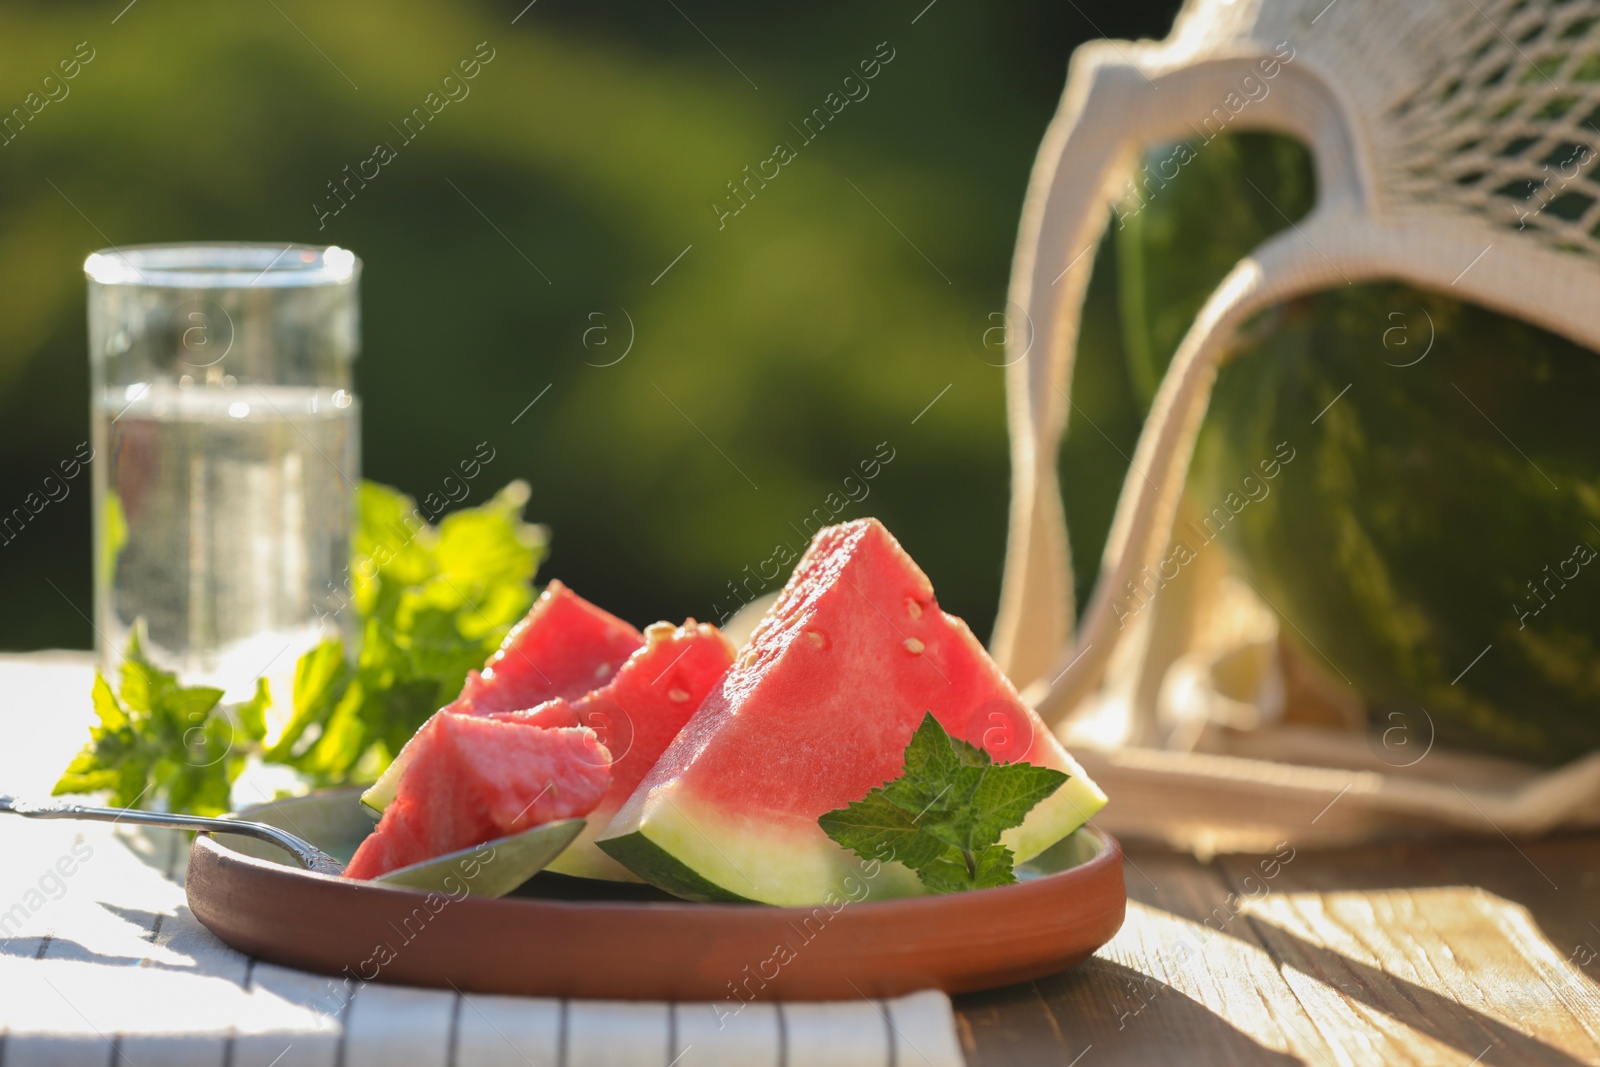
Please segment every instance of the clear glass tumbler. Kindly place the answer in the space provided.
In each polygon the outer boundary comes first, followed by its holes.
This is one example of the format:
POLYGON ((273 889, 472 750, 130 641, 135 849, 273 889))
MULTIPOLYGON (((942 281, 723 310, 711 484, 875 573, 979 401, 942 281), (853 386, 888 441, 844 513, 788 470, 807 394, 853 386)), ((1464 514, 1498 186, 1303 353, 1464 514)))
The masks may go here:
POLYGON ((201 244, 113 248, 87 258, 95 501, 95 623, 101 664, 113 670, 137 626, 147 655, 190 682, 222 686, 230 700, 245 698, 264 674, 281 702, 298 654, 346 623, 333 607, 343 604, 359 471, 359 407, 352 392, 352 364, 359 351, 358 259, 347 250, 293 245, 201 244))

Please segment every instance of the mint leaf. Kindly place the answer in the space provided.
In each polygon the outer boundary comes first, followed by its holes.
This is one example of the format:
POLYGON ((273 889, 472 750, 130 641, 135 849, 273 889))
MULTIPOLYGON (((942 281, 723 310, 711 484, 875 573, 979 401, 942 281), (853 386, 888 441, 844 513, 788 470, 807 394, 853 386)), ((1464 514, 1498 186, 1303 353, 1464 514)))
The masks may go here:
POLYGON ((873 789, 862 800, 853 802, 845 808, 826 813, 819 818, 819 824, 831 839, 867 859, 900 862, 913 867, 921 866, 933 861, 947 850, 947 846, 926 834, 918 827, 914 814, 892 802, 881 789, 873 789))
POLYGON ((928 712, 907 745, 902 776, 870 791, 863 799, 821 816, 818 824, 831 839, 865 859, 894 860, 913 870, 925 887, 939 894, 1015 883, 1013 852, 997 842, 1005 831, 1021 824, 1034 806, 1054 793, 1069 777, 1062 771, 1020 763, 995 765, 984 750, 953 737, 928 712))
POLYGON ((137 633, 130 639, 116 693, 105 677, 97 672, 92 694, 98 722, 92 726, 89 744, 74 758, 51 792, 57 794, 109 791, 112 805, 155 807, 213 815, 228 810, 230 789, 244 766, 245 758, 264 733, 264 711, 270 698, 264 681, 259 681, 253 698, 235 707, 221 705, 222 691, 213 687, 181 687, 174 673, 162 670, 146 658, 137 633))
POLYGON ((241 729, 247 737, 259 739, 264 737, 267 729, 265 714, 271 703, 270 691, 266 679, 258 676, 255 692, 251 699, 237 706, 235 710, 235 714, 241 729))
POLYGON ((962 805, 961 791, 967 789, 967 783, 957 781, 962 768, 987 766, 990 761, 987 753, 968 744, 951 738, 931 715, 927 714, 907 745, 902 776, 881 788, 895 804, 920 815, 938 808, 943 811, 962 805))
POLYGON ((279 735, 262 756, 268 762, 289 763, 298 743, 309 728, 325 722, 348 685, 349 675, 343 642, 335 637, 324 641, 300 657, 296 664, 291 696, 292 704, 291 716, 279 735))
POLYGON ((361 485, 350 603, 361 625, 356 662, 347 665, 343 644, 330 641, 306 654, 297 666, 293 715, 265 758, 287 763, 320 785, 374 779, 428 716, 458 696, 469 670, 481 667, 533 602, 532 579, 546 551, 547 531, 521 519, 530 492, 525 482, 514 481, 480 506, 455 511, 433 526, 424 521, 412 497, 370 482, 361 485))
POLYGON ((1054 769, 1017 763, 992 767, 980 778, 968 802, 973 821, 968 845, 975 850, 986 849, 996 844, 1003 832, 1021 824, 1032 809, 1055 792, 1069 778, 1065 773, 1054 769))
POLYGON ((374 780, 425 718, 459 694, 468 671, 482 666, 534 600, 532 580, 546 552, 548 531, 521 518, 530 493, 527 484, 516 480, 479 506, 457 510, 431 526, 412 498, 382 485, 361 483, 349 578, 336 602, 348 639, 329 638, 301 656, 296 666, 289 716, 269 745, 266 741, 269 695, 261 682, 251 699, 236 706, 223 705, 219 689, 186 686, 148 660, 137 632, 131 639, 116 686, 97 674, 93 695, 97 718, 86 747, 72 760, 53 789, 56 794, 108 791, 114 804, 210 814, 227 810, 230 788, 250 756, 291 767, 315 785, 374 780))
POLYGON ((968 868, 957 850, 951 849, 945 855, 915 870, 920 882, 934 893, 952 893, 977 888, 973 874, 968 868))
POLYGON ((984 849, 977 857, 976 870, 973 876, 975 889, 1015 883, 1016 879, 1013 870, 1014 855, 1009 848, 996 844, 984 849))
POLYGON ((974 854, 950 847, 942 856, 916 870, 919 880, 932 891, 946 893, 1011 884, 1016 881, 1013 869, 1014 856, 1010 849, 1001 845, 993 845, 974 854))
POLYGON ((972 797, 987 768, 971 767, 959 767, 943 789, 938 800, 923 812, 920 823, 925 832, 952 847, 959 849, 971 848, 972 826, 972 797))

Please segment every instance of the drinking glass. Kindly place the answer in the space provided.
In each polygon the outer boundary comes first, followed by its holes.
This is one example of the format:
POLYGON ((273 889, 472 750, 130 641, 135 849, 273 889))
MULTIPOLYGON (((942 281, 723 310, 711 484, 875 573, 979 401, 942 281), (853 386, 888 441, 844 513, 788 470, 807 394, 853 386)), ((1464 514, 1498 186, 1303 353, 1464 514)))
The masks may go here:
POLYGON ((87 258, 95 537, 95 625, 101 665, 114 670, 136 628, 147 656, 191 683, 217 684, 230 700, 248 697, 258 676, 268 676, 281 701, 298 654, 347 622, 332 605, 344 605, 359 468, 359 406, 352 392, 352 364, 359 350, 358 258, 342 248, 275 244, 194 244, 103 249, 87 258))

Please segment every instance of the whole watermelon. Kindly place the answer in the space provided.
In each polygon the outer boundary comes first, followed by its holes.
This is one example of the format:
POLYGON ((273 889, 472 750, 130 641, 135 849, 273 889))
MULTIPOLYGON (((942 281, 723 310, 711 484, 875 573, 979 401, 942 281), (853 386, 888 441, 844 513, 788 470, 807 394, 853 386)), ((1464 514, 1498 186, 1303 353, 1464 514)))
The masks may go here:
MULTIPOLYGON (((1188 484, 1189 501, 1202 513, 1250 491, 1242 480, 1286 443, 1294 456, 1267 485, 1267 494, 1239 510, 1219 538, 1238 566, 1287 620, 1286 632, 1363 695, 1376 724, 1424 709, 1439 743, 1554 764, 1600 747, 1600 447, 1600 360, 1595 353, 1517 320, 1403 284, 1344 286, 1274 309, 1246 329, 1246 344, 1220 374, 1188 484)), ((1132 380, 1147 401, 1196 311, 1227 270, 1260 241, 1310 209, 1316 191, 1309 156, 1298 144, 1271 135, 1242 135, 1195 145, 1178 178, 1143 204, 1124 205, 1116 235, 1123 330, 1132 380)))

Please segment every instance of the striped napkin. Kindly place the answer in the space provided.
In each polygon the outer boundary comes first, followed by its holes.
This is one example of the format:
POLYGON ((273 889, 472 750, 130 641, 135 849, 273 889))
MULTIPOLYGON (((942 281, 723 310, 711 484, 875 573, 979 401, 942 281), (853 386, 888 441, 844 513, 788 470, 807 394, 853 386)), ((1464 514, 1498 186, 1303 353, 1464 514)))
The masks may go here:
MULTIPOLYGON (((963 1067, 950 1002, 942 993, 925 992, 893 1000, 749 1005, 720 1021, 712 1005, 532 999, 343 982, 258 961, 226 947, 195 920, 184 902, 185 835, 174 832, 0 818, 0 1064, 135 1067, 290 1067, 294 1065, 430 1067, 963 1067)), ((80 654, 0 658, 0 791, 40 797, 84 736, 91 667, 80 654)))

